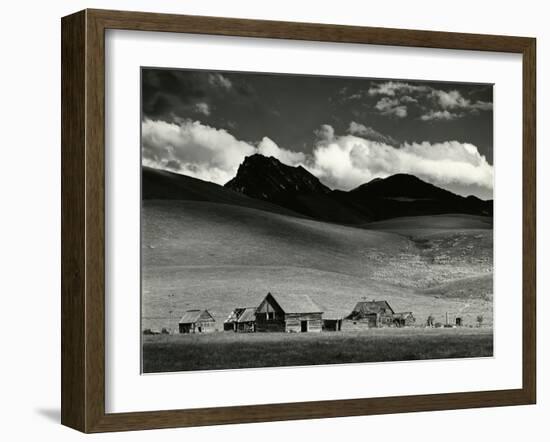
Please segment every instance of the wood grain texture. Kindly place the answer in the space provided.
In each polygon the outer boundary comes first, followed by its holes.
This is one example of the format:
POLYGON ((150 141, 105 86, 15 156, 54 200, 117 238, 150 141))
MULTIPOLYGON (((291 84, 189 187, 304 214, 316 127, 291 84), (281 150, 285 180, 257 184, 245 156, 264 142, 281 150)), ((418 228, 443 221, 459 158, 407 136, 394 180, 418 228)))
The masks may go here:
POLYGON ((531 39, 523 51, 523 388, 529 398, 530 403, 536 403, 536 40, 531 39))
POLYGON ((535 301, 536 265, 535 243, 536 239, 535 76, 535 40, 531 38, 329 25, 97 10, 86 10, 64 18, 62 22, 62 423, 85 432, 97 432, 301 419, 528 404, 534 403, 536 396, 536 305, 535 301), (106 29, 117 29, 256 37, 466 50, 510 52, 523 54, 523 375, 523 385, 521 389, 297 403, 111 414, 105 414, 105 106, 105 66, 104 37, 106 29))
POLYGON ((61 273, 62 284, 61 309, 62 330, 61 335, 61 360, 62 393, 61 420, 63 424, 79 429, 85 429, 85 408, 86 404, 84 375, 86 367, 85 326, 85 260, 85 195, 84 191, 85 147, 85 60, 83 48, 85 40, 85 12, 79 13, 63 18, 62 33, 62 126, 61 135, 62 145, 61 168, 61 212, 62 254, 61 273))

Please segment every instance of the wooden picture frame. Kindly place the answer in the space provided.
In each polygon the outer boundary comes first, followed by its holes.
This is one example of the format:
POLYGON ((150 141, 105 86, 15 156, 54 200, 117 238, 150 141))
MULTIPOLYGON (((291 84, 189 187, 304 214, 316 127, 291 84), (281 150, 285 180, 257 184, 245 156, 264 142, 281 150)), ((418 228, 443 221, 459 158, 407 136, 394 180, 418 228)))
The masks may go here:
POLYGON ((529 404, 535 403, 536 395, 536 145, 536 42, 534 38, 316 24, 98 10, 86 10, 62 18, 62 340, 62 401, 61 420, 63 424, 84 432, 99 432, 317 418, 529 404), (523 320, 522 387, 518 389, 291 403, 109 414, 105 412, 105 108, 105 29, 153 31, 316 41, 500 52, 521 54, 523 59, 523 320))

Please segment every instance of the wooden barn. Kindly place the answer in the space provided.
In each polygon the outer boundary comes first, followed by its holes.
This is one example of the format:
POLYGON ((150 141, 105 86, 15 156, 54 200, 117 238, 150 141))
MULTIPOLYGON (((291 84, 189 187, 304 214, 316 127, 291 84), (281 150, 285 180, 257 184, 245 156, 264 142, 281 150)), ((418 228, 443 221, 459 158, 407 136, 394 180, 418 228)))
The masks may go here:
POLYGON ((206 310, 194 309, 196 310, 189 310, 185 312, 179 322, 179 333, 207 333, 215 331, 215 320, 211 314, 206 310))
POLYGON ((277 294, 275 295, 268 293, 256 310, 256 331, 261 332, 321 332, 322 328, 322 309, 314 303, 308 295, 277 294))
POLYGON ((243 307, 234 309, 229 316, 224 322, 224 331, 245 332, 254 332, 256 327, 256 307, 243 307))
POLYGON ((351 313, 344 318, 343 328, 349 329, 368 328, 374 328, 386 326, 392 326, 395 313, 387 301, 379 301, 374 300, 370 301, 361 301, 357 303, 351 313))
POLYGON ((412 313, 413 312, 398 312, 400 313, 395 313, 393 317, 393 324, 397 327, 405 327, 412 326, 415 324, 416 320, 412 313))

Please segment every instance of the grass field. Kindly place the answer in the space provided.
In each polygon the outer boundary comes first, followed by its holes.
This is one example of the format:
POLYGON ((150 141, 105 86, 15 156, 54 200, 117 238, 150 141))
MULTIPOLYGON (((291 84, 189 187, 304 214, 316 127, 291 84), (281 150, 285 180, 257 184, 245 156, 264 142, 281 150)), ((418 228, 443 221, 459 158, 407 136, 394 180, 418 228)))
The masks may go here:
MULTIPOLYGON (((493 235, 491 219, 467 215, 451 215, 402 218, 353 227, 318 221, 239 206, 200 201, 144 200, 142 216, 142 328, 177 330, 177 323, 185 310, 207 308, 215 319, 218 330, 223 330, 223 322, 235 307, 257 306, 267 293, 307 294, 321 307, 326 316, 346 316, 361 299, 386 300, 397 311, 412 311, 420 326, 430 314, 438 322, 444 322, 446 313, 462 315, 465 326, 475 326, 477 316, 482 315, 484 325, 492 327, 492 309, 493 235)), ((145 336, 143 358, 145 371, 190 370, 194 367, 231 368, 250 358, 250 364, 270 365, 272 356, 262 355, 261 363, 255 361, 264 339, 273 339, 273 345, 284 365, 294 365, 475 356, 487 356, 492 332, 467 329, 462 334, 455 331, 426 334, 416 328, 389 334, 331 336, 325 333, 315 338, 297 336, 248 334, 228 337, 221 333, 211 336, 145 336), (240 352, 241 356, 233 358, 233 352, 240 352)))
POLYGON ((268 333, 240 334, 223 332, 204 335, 166 335, 144 336, 143 355, 143 372, 150 373, 172 371, 207 370, 221 369, 354 363, 478 357, 489 357, 493 355, 493 338, 492 329, 431 329, 416 328, 412 329, 372 329, 359 332, 334 332, 302 334, 268 333))
POLYGON ((230 205, 192 201, 151 201, 143 204, 142 279, 142 328, 177 328, 177 322, 183 311, 194 308, 207 308, 214 316, 220 327, 234 307, 257 305, 268 291, 307 294, 328 313, 339 317, 348 314, 359 299, 386 299, 396 311, 413 311, 419 323, 423 323, 430 314, 442 323, 446 312, 463 314, 466 324, 474 325, 477 315, 482 314, 487 325, 492 325, 492 230, 489 222, 482 218, 467 215, 418 217, 374 223, 369 229, 343 226, 230 205), (394 228, 400 231, 375 230, 371 227, 382 229, 394 228), (469 289, 465 293, 463 281, 469 289))

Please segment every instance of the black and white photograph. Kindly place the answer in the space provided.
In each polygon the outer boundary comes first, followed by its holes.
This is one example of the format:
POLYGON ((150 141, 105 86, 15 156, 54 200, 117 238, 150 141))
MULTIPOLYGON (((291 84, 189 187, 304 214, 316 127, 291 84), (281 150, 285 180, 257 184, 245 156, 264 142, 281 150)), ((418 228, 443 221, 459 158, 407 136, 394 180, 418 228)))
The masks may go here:
POLYGON ((141 321, 142 373, 151 373, 487 357, 493 357, 493 85, 394 78, 368 78, 141 67, 141 321))

